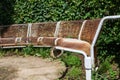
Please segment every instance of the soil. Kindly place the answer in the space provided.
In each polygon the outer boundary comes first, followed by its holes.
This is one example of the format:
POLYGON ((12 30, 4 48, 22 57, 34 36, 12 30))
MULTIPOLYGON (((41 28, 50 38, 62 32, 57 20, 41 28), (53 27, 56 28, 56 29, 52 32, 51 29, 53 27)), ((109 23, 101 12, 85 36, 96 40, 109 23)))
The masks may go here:
POLYGON ((53 60, 49 58, 47 59, 43 59, 38 57, 28 56, 30 57, 14 56, 10 56, 8 57, 4 57, 0 58, 0 80, 55 80, 61 77, 63 73, 66 69, 66 68, 63 62, 62 62, 58 60, 53 60))

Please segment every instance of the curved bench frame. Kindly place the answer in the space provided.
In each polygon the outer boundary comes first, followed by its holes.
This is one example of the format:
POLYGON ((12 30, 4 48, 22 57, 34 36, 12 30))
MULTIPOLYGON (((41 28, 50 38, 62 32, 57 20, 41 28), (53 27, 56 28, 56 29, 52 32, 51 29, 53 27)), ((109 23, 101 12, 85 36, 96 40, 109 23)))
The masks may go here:
POLYGON ((74 52, 84 55, 84 64, 86 71, 86 80, 91 80, 91 76, 92 76, 91 72, 92 68, 94 70, 95 64, 94 60, 95 62, 94 55, 94 48, 97 40, 100 32, 103 24, 105 20, 116 19, 120 18, 120 15, 115 15, 117 16, 107 16, 101 19, 100 24, 99 22, 98 28, 92 43, 91 46, 91 51, 90 49, 91 53, 90 51, 91 56, 87 56, 85 52, 83 51, 73 49, 65 48, 57 46, 54 48, 67 51, 74 52))

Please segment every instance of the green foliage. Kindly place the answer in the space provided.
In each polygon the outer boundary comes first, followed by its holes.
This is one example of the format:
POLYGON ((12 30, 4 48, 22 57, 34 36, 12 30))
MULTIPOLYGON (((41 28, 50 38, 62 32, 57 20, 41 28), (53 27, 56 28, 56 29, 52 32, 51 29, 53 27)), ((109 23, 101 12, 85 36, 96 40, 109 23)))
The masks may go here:
POLYGON ((4 54, 4 52, 1 48, 0 50, 0 56, 1 58, 4 54))
POLYGON ((30 55, 34 54, 33 46, 31 45, 28 46, 24 48, 23 48, 22 52, 23 52, 26 57, 26 55, 30 55))
POLYGON ((80 67, 76 67, 75 66, 71 67, 69 71, 66 75, 67 76, 66 79, 68 80, 72 80, 77 79, 75 80, 80 80, 80 75, 81 77, 82 72, 80 67))
POLYGON ((111 62, 110 64, 111 60, 114 60, 112 58, 114 57, 108 57, 103 61, 102 62, 99 68, 98 69, 99 74, 101 74, 107 72, 111 67, 111 62))
POLYGON ((79 58, 77 56, 70 54, 68 55, 63 57, 62 59, 66 64, 66 65, 70 67, 75 66, 79 67, 80 65, 81 67, 81 62, 79 58))
POLYGON ((97 71, 94 72, 92 78, 94 80, 117 80, 117 75, 118 71, 113 69, 117 66, 116 65, 110 65, 113 64, 112 61, 114 57, 114 56, 109 57, 111 56, 107 57, 104 61, 102 61, 97 71), (114 68, 111 67, 113 66, 114 68))
POLYGON ((39 48, 35 48, 31 45, 28 46, 22 49, 22 54, 23 52, 24 56, 31 55, 40 57, 45 58, 51 57, 50 56, 49 52, 50 54, 50 49, 48 48, 41 48, 43 47, 39 48))
POLYGON ((80 80, 80 75, 82 79, 85 77, 82 77, 82 74, 84 74, 81 67, 82 64, 80 58, 75 55, 74 54, 76 53, 64 52, 63 56, 62 54, 61 60, 65 63, 67 68, 68 68, 68 70, 65 77, 62 79, 60 80, 72 80, 77 79, 75 80, 80 80))
POLYGON ((119 1, 117 0, 113 1, 103 0, 97 1, 99 0, 86 0, 88 1, 80 0, 59 0, 61 1, 55 0, 2 0, 0 3, 0 24, 4 24, 19 23, 39 22, 47 21, 51 21, 68 20, 74 20, 87 19, 100 18, 107 15, 111 15, 120 14, 119 3, 118 5, 119 1), (5 7, 3 6, 6 5, 5 7))
MULTIPOLYGON (((39 48, 35 48, 31 45, 28 46, 22 49, 22 52, 24 56, 30 55, 34 56, 38 56, 44 58, 48 58, 50 56, 49 52, 50 54, 50 49, 48 48, 41 48, 43 47, 39 48)), ((19 51, 14 51, 17 52, 19 51)))
POLYGON ((112 80, 116 79, 117 73, 117 71, 114 71, 111 67, 109 70, 109 77, 111 78, 108 78, 112 80))
POLYGON ((50 57, 50 49, 48 48, 37 48, 39 49, 35 49, 35 51, 34 55, 37 56, 44 58, 46 58, 50 57))

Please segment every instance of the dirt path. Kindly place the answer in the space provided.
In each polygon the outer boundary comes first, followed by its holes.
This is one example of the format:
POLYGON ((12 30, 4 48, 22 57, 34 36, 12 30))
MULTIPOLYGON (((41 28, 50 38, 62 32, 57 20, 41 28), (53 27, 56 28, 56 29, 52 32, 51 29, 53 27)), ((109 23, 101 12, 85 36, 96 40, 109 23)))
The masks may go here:
POLYGON ((36 57, 19 57, 13 56, 11 57, 4 57, 0 58, 0 80, 55 80, 59 78, 65 70, 66 69, 64 64, 62 62, 58 61, 59 60, 54 61, 50 59, 44 59, 36 57))

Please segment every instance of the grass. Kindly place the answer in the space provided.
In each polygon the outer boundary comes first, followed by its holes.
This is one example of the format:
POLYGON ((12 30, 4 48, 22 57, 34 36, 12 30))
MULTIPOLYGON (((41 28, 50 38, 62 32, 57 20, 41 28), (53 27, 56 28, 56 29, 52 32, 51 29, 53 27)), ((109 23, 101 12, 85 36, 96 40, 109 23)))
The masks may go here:
POLYGON ((93 72, 93 80, 118 80, 119 73, 118 69, 119 69, 118 65, 116 63, 112 62, 114 58, 114 56, 109 56, 103 61, 105 62, 101 62, 99 67, 97 71, 93 72))

